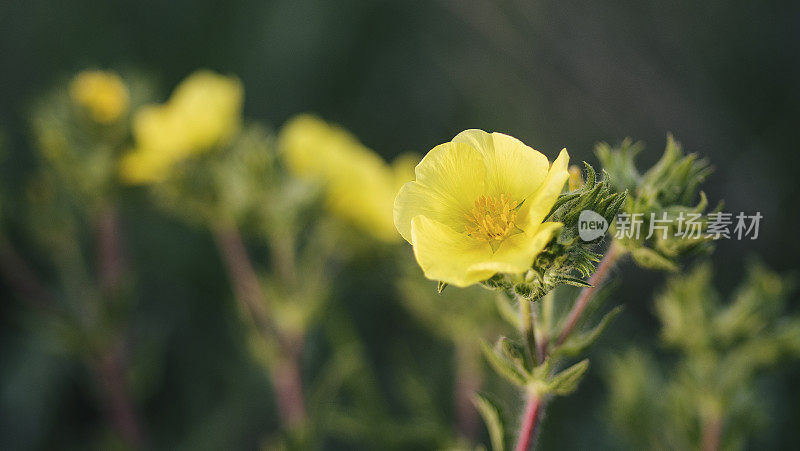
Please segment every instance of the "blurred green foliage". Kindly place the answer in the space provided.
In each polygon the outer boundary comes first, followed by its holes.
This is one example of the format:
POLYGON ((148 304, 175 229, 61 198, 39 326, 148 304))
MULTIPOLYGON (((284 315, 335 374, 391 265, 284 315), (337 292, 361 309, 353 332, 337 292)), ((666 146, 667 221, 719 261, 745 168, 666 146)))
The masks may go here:
POLYGON ((671 279, 666 288, 656 299, 655 308, 661 324, 661 342, 674 353, 669 360, 637 347, 611 359, 607 375, 610 389, 609 419, 633 447, 653 449, 745 449, 750 438, 765 426, 769 419, 764 409, 764 388, 756 382, 768 371, 787 359, 800 357, 800 317, 784 315, 786 301, 794 286, 792 280, 767 270, 761 263, 750 263, 747 276, 730 296, 730 302, 722 302, 720 294, 713 288, 709 264, 700 265, 687 274, 671 279))

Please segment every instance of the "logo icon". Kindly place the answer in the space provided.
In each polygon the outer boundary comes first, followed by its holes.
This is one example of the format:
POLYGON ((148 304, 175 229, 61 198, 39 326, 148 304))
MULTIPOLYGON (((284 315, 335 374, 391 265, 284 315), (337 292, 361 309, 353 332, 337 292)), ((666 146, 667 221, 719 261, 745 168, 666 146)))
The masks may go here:
POLYGON ((593 241, 603 236, 608 229, 609 225, 603 216, 591 210, 582 210, 578 219, 578 230, 580 238, 584 241, 593 241))

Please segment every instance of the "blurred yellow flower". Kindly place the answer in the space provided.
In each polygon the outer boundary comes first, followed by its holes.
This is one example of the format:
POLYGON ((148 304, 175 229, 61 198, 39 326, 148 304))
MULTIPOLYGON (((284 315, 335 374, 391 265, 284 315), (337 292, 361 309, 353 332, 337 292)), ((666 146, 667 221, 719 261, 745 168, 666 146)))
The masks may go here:
POLYGON ((485 280, 497 273, 521 274, 528 270, 536 257, 561 227, 562 223, 542 222, 551 209, 569 176, 567 169, 569 156, 565 148, 551 166, 546 156, 512 137, 499 133, 488 133, 481 130, 465 130, 449 142, 437 146, 426 155, 416 168, 416 180, 406 183, 397 195, 394 205, 394 222, 402 237, 412 244, 416 259, 428 278, 463 287, 485 280))
POLYGON ((207 151, 224 142, 237 132, 241 125, 241 112, 243 100, 243 88, 238 78, 223 76, 203 69, 191 75, 176 88, 168 102, 160 105, 147 105, 138 110, 133 119, 133 133, 135 148, 122 159, 121 166, 121 176, 128 183, 149 183, 161 181, 167 177, 174 164, 190 156, 207 151))
POLYGON ((127 88, 121 78, 115 73, 108 71, 83 71, 76 75, 71 82, 69 88, 69 94, 74 101, 85 109, 94 120, 100 123, 110 123, 115 121, 128 110, 129 102, 129 97, 127 88))
POLYGON ((353 135, 341 128, 327 123, 319 118, 307 114, 297 116, 286 123, 280 134, 280 147, 288 169, 296 176, 319 181, 325 186, 327 207, 333 214, 384 241, 390 242, 399 240, 392 218, 392 206, 394 197, 402 184, 413 178, 412 156, 400 156, 391 167, 377 154, 359 142, 353 135))

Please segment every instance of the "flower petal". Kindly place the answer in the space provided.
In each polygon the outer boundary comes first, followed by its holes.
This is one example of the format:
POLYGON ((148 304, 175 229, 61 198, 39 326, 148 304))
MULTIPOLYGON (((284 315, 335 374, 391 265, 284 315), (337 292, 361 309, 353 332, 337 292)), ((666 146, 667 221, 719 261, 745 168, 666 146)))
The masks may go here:
POLYGON ((514 137, 495 132, 490 134, 477 128, 460 132, 452 141, 465 143, 469 144, 479 151, 483 157, 486 168, 487 194, 508 194, 512 199, 520 201, 524 200, 536 192, 542 184, 548 172, 549 162, 545 155, 533 149, 514 137))
POLYGON ((500 273, 521 274, 528 270, 532 265, 536 257, 550 241, 555 234, 564 226, 560 222, 547 222, 538 226, 533 233, 526 232, 514 235, 503 241, 495 253, 486 261, 475 264, 469 267, 469 271, 489 271, 493 273, 500 273))
POLYGON ((549 212, 557 199, 569 177, 568 167, 569 165, 569 155, 566 149, 562 149, 559 155, 550 168, 544 181, 538 191, 526 201, 519 213, 519 226, 524 230, 531 228, 537 227, 549 212))
POLYGON ((488 244, 471 238, 465 234, 456 232, 452 228, 423 216, 419 215, 411 220, 411 233, 414 252, 417 261, 428 278, 445 282, 460 287, 465 287, 487 279, 495 273, 495 269, 471 269, 490 259, 491 250, 488 244))
POLYGON ((450 227, 456 233, 464 231, 464 216, 473 206, 476 199, 484 193, 485 179, 485 169, 481 156, 472 146, 462 143, 447 143, 434 147, 415 168, 416 180, 405 184, 397 195, 394 205, 394 223, 399 232, 407 241, 412 242, 411 223, 416 216, 421 215, 450 227))

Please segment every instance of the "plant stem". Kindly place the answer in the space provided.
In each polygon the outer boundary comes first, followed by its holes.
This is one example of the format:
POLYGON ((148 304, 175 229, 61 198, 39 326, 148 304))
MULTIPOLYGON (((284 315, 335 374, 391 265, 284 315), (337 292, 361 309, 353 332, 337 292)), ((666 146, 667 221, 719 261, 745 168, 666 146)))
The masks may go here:
POLYGON ((533 302, 532 300, 519 296, 517 298, 520 304, 521 331, 525 339, 526 347, 529 355, 528 356, 535 365, 539 364, 539 359, 533 320, 533 302))
POLYGON ((589 280, 590 287, 586 287, 582 289, 572 309, 569 314, 567 321, 555 345, 560 345, 564 343, 577 324, 579 320, 595 293, 610 274, 611 270, 622 255, 621 250, 613 243, 600 262, 595 272, 589 280))
MULTIPOLYGON (((103 391, 107 412, 110 416, 111 423, 126 443, 133 449, 142 449, 145 445, 144 432, 132 402, 126 380, 127 357, 124 348, 119 341, 124 339, 122 331, 114 331, 121 336, 112 341, 108 349, 104 350, 96 366, 96 376, 103 391)), ((95 221, 95 251, 98 275, 97 279, 103 301, 110 302, 119 295, 126 266, 121 237, 119 215, 115 208, 109 206, 100 211, 95 221)))
POLYGON ((515 449, 517 451, 528 451, 534 443, 538 425, 541 417, 543 402, 541 397, 537 394, 531 393, 527 400, 526 406, 515 449))
POLYGON ((219 225, 214 230, 215 241, 224 263, 229 278, 232 284, 235 296, 249 314, 259 331, 267 335, 278 335, 267 312, 267 300, 262 291, 258 277, 252 265, 239 230, 233 225, 219 225))
POLYGON ((303 339, 288 337, 276 329, 268 312, 267 299, 262 290, 258 277, 247 252, 243 239, 237 227, 233 224, 223 223, 213 229, 215 240, 234 290, 237 299, 253 321, 261 334, 266 338, 272 337, 278 340, 282 356, 273 372, 275 396, 279 414, 283 425, 288 429, 292 429, 302 424, 306 417, 305 404, 299 360, 302 353, 303 339))
MULTIPOLYGON (((569 315, 565 326, 557 340, 556 345, 562 344, 568 337, 577 324, 581 316, 599 287, 610 274, 611 270, 622 255, 621 251, 612 243, 589 282, 593 286, 582 289, 569 315)), ((545 407, 545 402, 539 395, 531 394, 528 399, 516 446, 516 451, 527 451, 533 443, 539 422, 545 407)), ((533 349, 535 361, 542 362, 547 358, 549 338, 544 336, 537 347, 535 333, 533 326, 533 316, 534 312, 532 304, 528 301, 528 306, 522 309, 522 327, 529 349, 533 349)), ((524 303, 524 299, 519 300, 524 303)))
POLYGON ((95 374, 103 393, 104 402, 113 427, 131 449, 144 449, 144 436, 131 399, 129 394, 125 376, 126 371, 124 354, 121 349, 113 347, 95 363, 95 374))
POLYGON ((293 351, 288 354, 274 369, 275 389, 276 401, 281 415, 282 421, 286 428, 291 430, 300 427, 305 421, 306 415, 301 373, 299 363, 301 353, 303 346, 301 341, 297 341, 293 351))
POLYGON ((111 207, 106 207, 98 215, 95 222, 95 234, 96 256, 99 286, 104 293, 109 294, 119 290, 125 268, 125 260, 122 249, 119 219, 117 211, 111 207))
POLYGON ((712 417, 705 420, 703 425, 701 450, 706 451, 716 451, 719 449, 722 430, 722 420, 718 417, 712 417))
POLYGON ((482 384, 482 378, 474 349, 468 343, 456 343, 456 377, 454 398, 455 402, 456 422, 457 430, 460 436, 471 442, 476 440, 480 420, 478 412, 471 401, 474 394, 479 391, 482 384))

